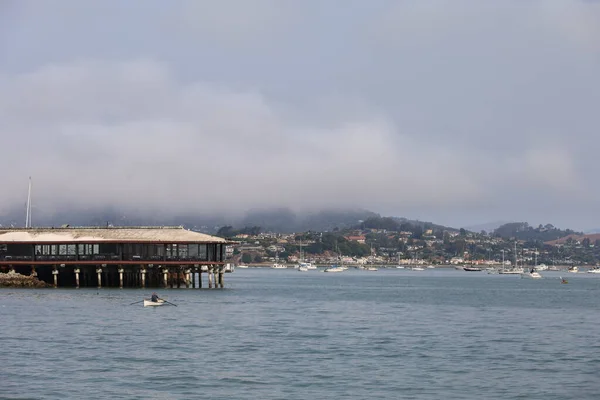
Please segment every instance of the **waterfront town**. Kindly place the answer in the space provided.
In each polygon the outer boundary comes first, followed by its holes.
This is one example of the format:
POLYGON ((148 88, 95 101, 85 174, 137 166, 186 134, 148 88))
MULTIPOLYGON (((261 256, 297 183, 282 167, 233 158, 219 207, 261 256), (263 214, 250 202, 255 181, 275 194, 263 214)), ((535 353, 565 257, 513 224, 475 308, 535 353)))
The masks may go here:
POLYGON ((515 232, 503 232, 502 227, 494 232, 473 232, 462 229, 445 228, 437 226, 417 226, 409 224, 391 224, 384 218, 353 228, 328 232, 274 233, 261 231, 256 227, 237 230, 227 227, 218 232, 232 242, 226 248, 226 259, 236 264, 269 265, 274 263, 295 264, 303 261, 324 265, 341 263, 358 266, 371 264, 384 266, 389 265, 480 265, 509 267, 516 264, 523 266, 541 264, 551 266, 596 265, 600 259, 600 235, 582 235, 569 230, 563 231, 550 225, 533 228, 523 224, 517 224, 515 232), (388 228, 381 228, 387 222, 388 228))
POLYGON ((236 267, 259 267, 313 269, 322 266, 326 272, 338 272, 351 267, 374 270, 378 267, 417 268, 453 267, 467 271, 480 271, 484 269, 501 273, 515 273, 566 269, 576 273, 579 267, 600 274, 600 234, 585 235, 569 230, 561 230, 549 224, 535 228, 525 223, 504 224, 491 232, 476 232, 415 221, 409 222, 387 217, 374 216, 349 228, 294 233, 264 232, 257 226, 236 229, 231 226, 221 226, 213 236, 182 226, 126 226, 82 227, 10 228, 0 229, 0 286, 35 287, 45 284, 56 287, 171 287, 202 288, 204 274, 208 288, 224 287, 224 273, 234 271, 236 267))

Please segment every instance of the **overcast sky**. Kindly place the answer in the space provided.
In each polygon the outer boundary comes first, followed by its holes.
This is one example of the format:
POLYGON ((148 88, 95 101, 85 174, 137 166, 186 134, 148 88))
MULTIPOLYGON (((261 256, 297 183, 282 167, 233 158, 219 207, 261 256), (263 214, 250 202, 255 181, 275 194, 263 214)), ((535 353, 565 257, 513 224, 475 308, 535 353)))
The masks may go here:
POLYGON ((583 230, 600 227, 600 167, 597 160, 600 143, 600 3, 594 1, 522 0, 417 0, 270 0, 166 1, 158 0, 48 1, 0 0, 0 119, 2 183, 0 211, 26 201, 28 176, 33 176, 36 212, 51 212, 54 208, 113 204, 123 208, 168 213, 188 211, 241 211, 254 207, 288 206, 298 210, 338 207, 362 207, 381 213, 461 226, 498 220, 546 223, 583 230))

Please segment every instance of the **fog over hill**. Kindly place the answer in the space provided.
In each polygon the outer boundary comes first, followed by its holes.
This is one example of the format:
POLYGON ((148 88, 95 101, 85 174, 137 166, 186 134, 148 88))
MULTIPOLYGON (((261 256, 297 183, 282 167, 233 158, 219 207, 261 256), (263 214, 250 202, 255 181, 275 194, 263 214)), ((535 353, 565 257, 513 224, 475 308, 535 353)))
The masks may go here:
POLYGON ((0 126, 2 183, 0 195, 0 215, 9 215, 26 200, 28 176, 34 181, 34 219, 71 211, 70 219, 87 210, 112 210, 119 215, 142 215, 158 221, 201 215, 243 219, 247 210, 288 208, 296 214, 318 214, 321 210, 366 208, 382 215, 398 215, 450 226, 471 226, 486 221, 546 221, 584 231, 599 226, 592 218, 600 201, 597 159, 600 92, 600 1, 507 0, 490 2, 473 0, 405 1, 381 0, 334 2, 315 0, 291 1, 268 0, 176 1, 146 0, 60 1, 60 8, 53 1, 0 1, 0 126))
MULTIPOLYGON (((286 208, 251 210, 243 214, 231 215, 220 213, 192 213, 175 215, 171 214, 149 214, 132 211, 124 212, 112 207, 91 209, 72 209, 64 210, 51 214, 33 214, 33 227, 58 227, 66 223, 72 226, 105 226, 112 225, 117 226, 182 225, 187 228, 201 230, 212 234, 220 227, 228 225, 238 228, 254 226, 259 226, 264 231, 284 232, 317 231, 330 231, 336 228, 343 229, 358 225, 361 221, 378 214, 365 210, 323 210, 312 212, 295 212, 286 208)), ((0 223, 4 226, 23 226, 25 221, 25 212, 16 209, 6 215, 0 215, 0 223)))

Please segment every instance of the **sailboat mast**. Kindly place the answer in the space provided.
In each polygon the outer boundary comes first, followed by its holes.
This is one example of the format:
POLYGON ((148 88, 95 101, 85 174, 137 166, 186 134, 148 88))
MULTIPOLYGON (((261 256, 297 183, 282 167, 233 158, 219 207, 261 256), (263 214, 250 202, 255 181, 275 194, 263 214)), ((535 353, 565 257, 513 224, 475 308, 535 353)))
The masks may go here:
POLYGON ((26 219, 25 228, 30 228, 31 226, 31 189, 32 185, 31 181, 31 177, 29 177, 28 194, 27 200, 26 219))

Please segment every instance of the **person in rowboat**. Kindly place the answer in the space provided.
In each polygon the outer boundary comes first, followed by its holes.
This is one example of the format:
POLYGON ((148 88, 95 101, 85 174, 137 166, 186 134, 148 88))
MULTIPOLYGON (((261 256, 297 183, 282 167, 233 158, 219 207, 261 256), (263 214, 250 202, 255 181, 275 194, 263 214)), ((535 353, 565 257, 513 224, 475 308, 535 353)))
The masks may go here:
POLYGON ((151 301, 154 302, 158 302, 159 298, 157 294, 155 293, 153 293, 151 297, 151 301))

